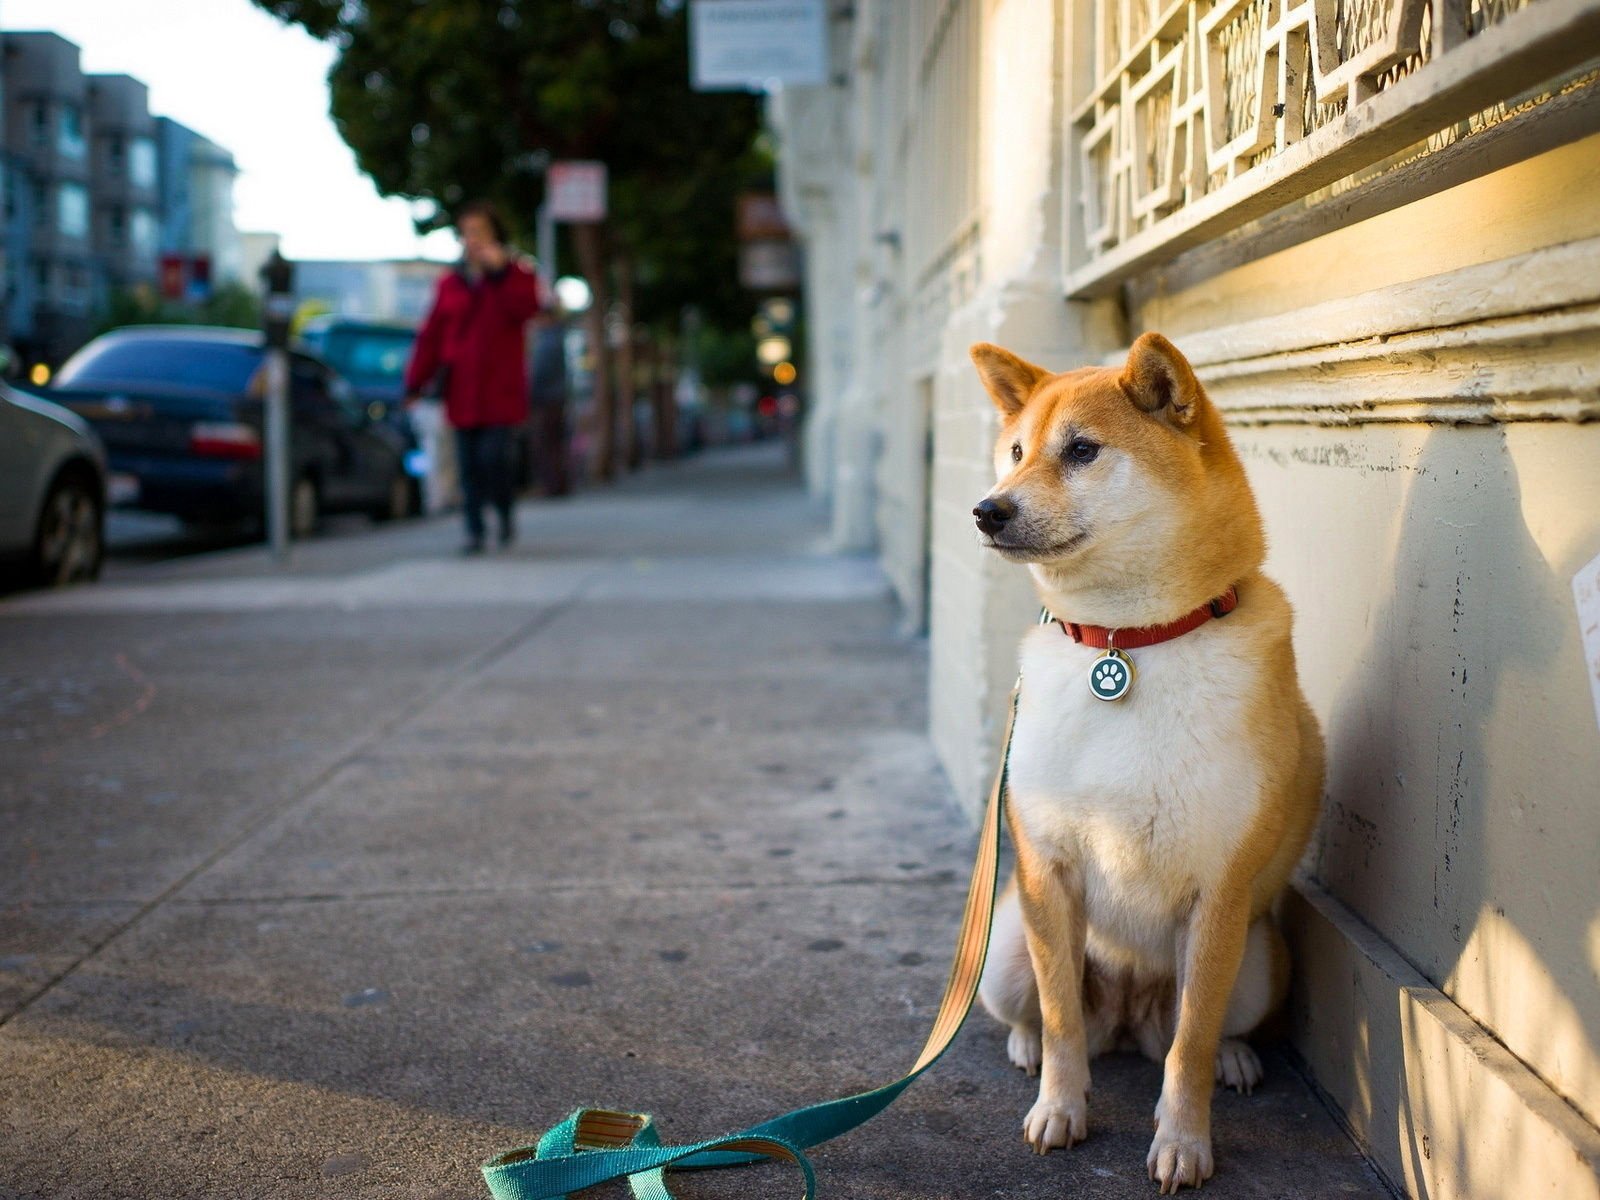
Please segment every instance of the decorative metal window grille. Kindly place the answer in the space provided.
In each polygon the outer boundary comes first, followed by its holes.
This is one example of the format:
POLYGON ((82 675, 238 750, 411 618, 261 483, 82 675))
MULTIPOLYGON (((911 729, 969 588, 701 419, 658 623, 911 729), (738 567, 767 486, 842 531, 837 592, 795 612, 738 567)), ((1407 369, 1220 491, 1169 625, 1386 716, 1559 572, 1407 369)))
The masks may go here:
POLYGON ((1071 295, 1095 295, 1139 271, 1374 164, 1455 123, 1579 67, 1600 53, 1600 0, 1086 0, 1093 47, 1093 81, 1072 114, 1071 142, 1078 159, 1066 288, 1071 295))

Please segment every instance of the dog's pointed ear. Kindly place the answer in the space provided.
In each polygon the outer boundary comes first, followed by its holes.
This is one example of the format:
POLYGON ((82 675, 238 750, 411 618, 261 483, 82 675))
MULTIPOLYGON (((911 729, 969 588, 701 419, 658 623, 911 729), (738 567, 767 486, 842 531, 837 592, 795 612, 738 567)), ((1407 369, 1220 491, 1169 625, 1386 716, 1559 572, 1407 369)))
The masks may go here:
POLYGON ((969 353, 977 369, 981 380, 997 408, 1007 418, 1013 417, 1023 408, 1037 384, 1052 373, 1024 360, 1008 351, 989 343, 977 343, 970 348, 969 353))
POLYGON ((1125 367, 1118 381, 1120 388, 1133 404, 1144 412, 1155 415, 1177 427, 1187 427, 1197 415, 1203 395, 1201 386, 1190 364, 1171 342, 1158 333, 1146 332, 1133 343, 1125 367))

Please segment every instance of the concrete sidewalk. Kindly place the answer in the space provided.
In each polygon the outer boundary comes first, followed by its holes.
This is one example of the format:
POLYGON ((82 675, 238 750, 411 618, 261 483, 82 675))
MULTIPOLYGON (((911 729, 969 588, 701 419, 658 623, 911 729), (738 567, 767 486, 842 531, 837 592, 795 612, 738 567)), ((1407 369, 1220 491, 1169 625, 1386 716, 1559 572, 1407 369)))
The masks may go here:
MULTIPOLYGON (((453 522, 429 521, 301 548, 287 571, 252 549, 122 573, 120 582, 0 604, 0 1197, 479 1197, 479 1161, 531 1139, 580 1103, 655 1112, 668 1138, 690 1141, 897 1078, 916 1055, 940 997, 975 839, 952 801, 925 736, 925 646, 904 637, 876 566, 822 551, 822 522, 772 449, 705 455, 566 502, 524 505, 521 544, 512 553, 459 562, 453 522)), ((1019 1137, 1033 1085, 1006 1064, 1000 1027, 976 1015, 945 1059, 878 1120, 816 1152, 822 1197, 1153 1197, 1143 1166, 1160 1069, 1134 1057, 1097 1062, 1089 1143, 1039 1159, 1019 1137)), ((1215 1110, 1219 1197, 1339 1197, 1389 1194, 1301 1080, 1274 1053, 1255 1096, 1219 1095, 1215 1110)), ((677 1177, 684 1197, 797 1195, 798 1176, 770 1166, 677 1177)))

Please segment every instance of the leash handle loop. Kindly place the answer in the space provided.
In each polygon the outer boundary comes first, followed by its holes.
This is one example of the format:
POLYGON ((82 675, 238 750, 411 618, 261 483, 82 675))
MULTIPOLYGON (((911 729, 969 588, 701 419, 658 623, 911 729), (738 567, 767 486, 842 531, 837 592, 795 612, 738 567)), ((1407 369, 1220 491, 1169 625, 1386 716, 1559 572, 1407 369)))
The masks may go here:
POLYGON ((966 899, 955 954, 935 1021, 911 1070, 896 1081, 871 1091, 803 1107, 735 1133, 694 1144, 663 1146, 650 1115, 605 1109, 578 1109, 543 1135, 535 1145, 509 1151, 484 1164, 481 1170, 494 1200, 566 1200, 570 1193, 626 1176, 635 1200, 673 1200, 664 1178, 667 1169, 707 1169, 743 1165, 769 1158, 797 1164, 804 1177, 803 1200, 815 1200, 815 1171, 803 1151, 862 1124, 882 1111, 947 1049, 964 1022, 976 995, 989 944, 999 865, 999 838, 1012 735, 1020 694, 1020 678, 1010 697, 1001 756, 980 830, 978 851, 966 899))

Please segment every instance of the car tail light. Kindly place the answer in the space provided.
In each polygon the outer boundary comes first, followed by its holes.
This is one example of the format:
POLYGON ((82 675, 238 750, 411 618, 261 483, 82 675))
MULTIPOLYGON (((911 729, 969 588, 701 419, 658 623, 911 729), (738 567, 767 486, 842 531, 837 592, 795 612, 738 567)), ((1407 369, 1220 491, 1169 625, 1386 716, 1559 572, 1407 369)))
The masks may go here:
POLYGON ((200 456, 249 460, 259 460, 262 456, 261 434, 253 427, 242 423, 214 423, 202 422, 191 426, 189 445, 190 452, 200 456))

